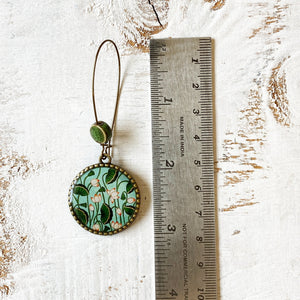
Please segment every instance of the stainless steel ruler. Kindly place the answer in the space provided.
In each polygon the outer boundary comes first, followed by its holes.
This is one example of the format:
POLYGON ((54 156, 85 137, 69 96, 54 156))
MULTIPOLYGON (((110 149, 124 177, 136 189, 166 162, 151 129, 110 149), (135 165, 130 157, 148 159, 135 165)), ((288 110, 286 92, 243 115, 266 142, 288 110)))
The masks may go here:
POLYGON ((216 242, 215 219, 214 182, 213 119, 212 88, 212 51, 210 38, 183 38, 181 39, 152 39, 150 45, 151 89, 152 117, 153 171, 155 259, 156 299, 206 299, 217 299, 216 242))

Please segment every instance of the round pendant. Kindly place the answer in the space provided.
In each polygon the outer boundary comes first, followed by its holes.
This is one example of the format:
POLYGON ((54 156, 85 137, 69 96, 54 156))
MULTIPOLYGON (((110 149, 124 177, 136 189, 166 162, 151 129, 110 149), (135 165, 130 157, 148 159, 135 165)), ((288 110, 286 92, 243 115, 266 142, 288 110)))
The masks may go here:
POLYGON ((111 164, 106 164, 99 163, 90 166, 81 171, 75 178, 72 183, 69 192, 69 205, 71 213, 77 222, 84 228, 93 233, 103 235, 111 235, 119 232, 127 228, 135 219, 139 209, 140 203, 140 197, 138 188, 134 179, 124 170, 118 166, 111 164))

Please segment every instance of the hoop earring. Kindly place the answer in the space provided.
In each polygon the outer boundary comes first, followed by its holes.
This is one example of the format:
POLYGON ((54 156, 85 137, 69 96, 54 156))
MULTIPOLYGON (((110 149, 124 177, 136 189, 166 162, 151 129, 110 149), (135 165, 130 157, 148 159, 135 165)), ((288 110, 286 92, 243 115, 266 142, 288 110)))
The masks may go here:
POLYGON ((120 81, 121 67, 119 51, 115 43, 111 40, 106 40, 101 43, 96 54, 93 72, 92 91, 92 98, 95 117, 95 122, 90 129, 90 133, 93 139, 102 146, 102 150, 99 159, 99 163, 91 165, 82 170, 74 179, 69 190, 68 200, 71 213, 80 226, 92 233, 102 235, 112 235, 122 231, 128 227, 136 218, 140 204, 140 195, 138 187, 135 181, 129 173, 120 167, 111 163, 112 157, 111 152, 112 146, 111 141, 115 125, 117 110, 120 94, 120 81), (98 121, 98 118, 96 109, 94 88, 95 84, 95 74, 98 56, 102 47, 106 43, 112 43, 116 51, 118 60, 118 84, 117 95, 112 124, 110 127, 105 121, 98 121))

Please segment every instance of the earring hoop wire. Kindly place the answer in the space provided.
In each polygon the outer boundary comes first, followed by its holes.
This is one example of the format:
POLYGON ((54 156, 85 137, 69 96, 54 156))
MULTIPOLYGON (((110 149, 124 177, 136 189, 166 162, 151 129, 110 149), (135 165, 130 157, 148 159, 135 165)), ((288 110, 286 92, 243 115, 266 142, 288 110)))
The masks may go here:
POLYGON ((115 125, 117 110, 120 94, 120 84, 121 68, 120 57, 118 49, 116 45, 112 40, 108 39, 106 40, 104 40, 99 47, 96 54, 93 72, 92 87, 92 94, 93 106, 96 123, 98 123, 98 118, 96 109, 95 96, 95 75, 98 57, 99 54, 101 49, 104 44, 109 42, 109 43, 113 44, 114 47, 116 51, 118 60, 118 85, 116 101, 114 112, 113 121, 112 120, 111 130, 113 131, 115 125))

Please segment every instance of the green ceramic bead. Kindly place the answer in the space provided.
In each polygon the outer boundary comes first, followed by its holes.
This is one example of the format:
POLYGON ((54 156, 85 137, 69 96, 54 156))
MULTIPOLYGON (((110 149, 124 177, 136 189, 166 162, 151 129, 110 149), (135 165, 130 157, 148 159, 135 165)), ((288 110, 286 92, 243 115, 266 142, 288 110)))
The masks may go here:
POLYGON ((93 124, 90 129, 90 133, 92 137, 97 143, 104 144, 108 143, 112 136, 112 131, 109 125, 106 123, 102 121, 93 124))

